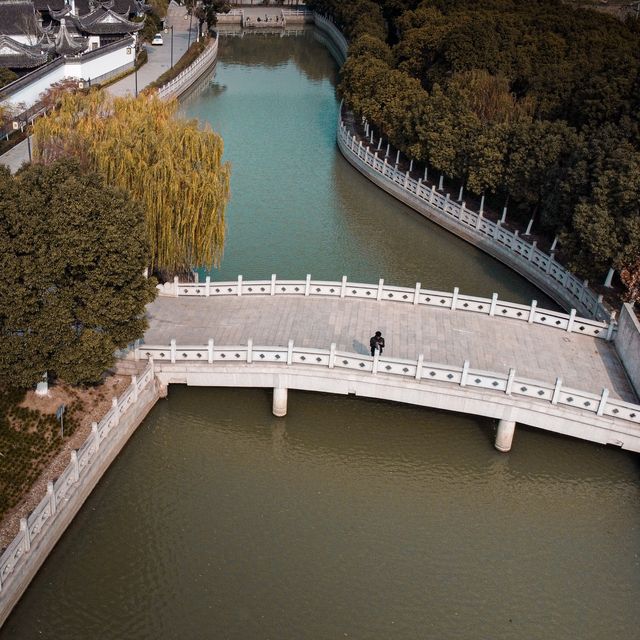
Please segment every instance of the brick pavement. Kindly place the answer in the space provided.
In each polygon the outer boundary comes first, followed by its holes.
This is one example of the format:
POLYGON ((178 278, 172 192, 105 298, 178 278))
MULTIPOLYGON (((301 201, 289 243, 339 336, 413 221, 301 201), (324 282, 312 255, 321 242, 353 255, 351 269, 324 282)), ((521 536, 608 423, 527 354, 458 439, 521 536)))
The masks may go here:
POLYGON ((519 376, 551 383, 560 375, 564 386, 600 394, 603 387, 608 387, 612 396, 632 402, 636 399, 613 345, 602 340, 539 325, 531 325, 520 321, 466 312, 385 301, 380 302, 356 299, 244 296, 239 297, 185 298, 158 297, 148 308, 149 327, 144 337, 146 344, 168 344, 173 337, 182 345, 204 345, 210 337, 219 345, 244 345, 250 337, 256 345, 286 345, 290 338, 299 346, 328 349, 333 341, 339 350, 368 353, 368 339, 377 329, 383 332, 387 346, 385 356, 414 359, 422 352, 426 361, 459 366, 468 358, 471 368, 503 373, 513 366, 519 376))

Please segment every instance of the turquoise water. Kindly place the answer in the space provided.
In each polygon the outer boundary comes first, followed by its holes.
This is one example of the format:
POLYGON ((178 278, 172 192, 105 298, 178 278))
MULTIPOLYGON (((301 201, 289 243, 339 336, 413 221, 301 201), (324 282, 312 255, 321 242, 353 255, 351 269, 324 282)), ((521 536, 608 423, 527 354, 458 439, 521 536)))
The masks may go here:
POLYGON ((303 37, 254 36, 222 38, 216 74, 208 88, 186 102, 185 113, 208 123, 224 137, 226 158, 232 165, 232 198, 228 211, 228 232, 224 259, 220 268, 212 272, 213 279, 268 278, 273 272, 284 278, 303 279, 308 272, 317 279, 338 280, 345 274, 353 281, 376 282, 380 278, 391 284, 413 286, 418 280, 426 289, 451 290, 457 285, 463 293, 489 297, 495 291, 501 298, 526 303, 535 298, 542 305, 556 307, 544 294, 505 266, 413 212, 370 183, 346 162, 337 149, 335 136, 339 102, 336 96, 337 65, 311 30, 303 37))

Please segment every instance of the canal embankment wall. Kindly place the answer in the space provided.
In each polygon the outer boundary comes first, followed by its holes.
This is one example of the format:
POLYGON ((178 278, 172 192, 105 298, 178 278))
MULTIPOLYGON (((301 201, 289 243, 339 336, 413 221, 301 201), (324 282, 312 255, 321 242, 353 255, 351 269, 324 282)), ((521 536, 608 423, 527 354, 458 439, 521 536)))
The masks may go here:
POLYGON ((617 331, 614 340, 616 350, 624 366, 628 376, 635 391, 640 398, 640 322, 635 312, 634 305, 626 302, 622 307, 618 321, 617 331))
POLYGON ((1 627, 60 538, 98 482, 161 395, 161 389, 155 376, 153 364, 149 363, 139 377, 133 376, 130 387, 118 398, 114 398, 111 409, 100 422, 92 424, 92 431, 82 446, 71 454, 69 465, 56 481, 48 483, 47 493, 29 516, 21 520, 19 532, 0 557, 0 625, 1 627))

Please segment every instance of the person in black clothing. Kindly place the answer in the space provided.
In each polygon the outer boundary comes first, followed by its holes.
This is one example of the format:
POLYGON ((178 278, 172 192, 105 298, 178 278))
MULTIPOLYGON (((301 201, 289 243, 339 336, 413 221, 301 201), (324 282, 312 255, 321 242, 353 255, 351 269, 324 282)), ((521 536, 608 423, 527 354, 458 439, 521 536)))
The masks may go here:
POLYGON ((385 341, 380 331, 376 331, 374 336, 371 337, 370 340, 371 356, 374 356, 376 348, 379 350, 379 355, 382 355, 383 349, 385 346, 385 341))

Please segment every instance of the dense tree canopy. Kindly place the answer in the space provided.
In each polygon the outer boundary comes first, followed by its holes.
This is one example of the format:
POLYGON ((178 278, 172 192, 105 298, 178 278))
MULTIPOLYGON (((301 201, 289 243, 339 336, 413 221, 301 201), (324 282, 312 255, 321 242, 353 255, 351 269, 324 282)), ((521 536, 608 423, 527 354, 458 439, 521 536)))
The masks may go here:
POLYGON ((149 256, 143 218, 139 207, 124 192, 104 185, 96 174, 82 175, 77 163, 68 160, 53 162, 50 166, 30 165, 13 178, 6 167, 0 167, 0 267, 3 277, 0 281, 0 383, 24 387, 32 385, 41 379, 44 372, 60 377, 73 384, 95 382, 114 361, 114 351, 141 337, 146 326, 144 307, 154 296, 153 280, 144 279, 143 272, 149 256))
POLYGON ((86 95, 65 95, 58 110, 48 117, 36 121, 34 128, 34 153, 36 161, 47 163, 66 156, 77 158, 82 167, 100 173, 107 183, 123 188, 142 206, 150 248, 150 266, 166 273, 185 271, 197 266, 210 267, 219 262, 223 252, 225 232, 225 211, 229 196, 230 166, 222 162, 223 146, 222 138, 209 129, 200 129, 196 120, 185 120, 176 116, 177 103, 159 100, 154 94, 142 95, 137 98, 113 98, 101 90, 86 95))
POLYGON ((637 180, 640 163, 640 19, 624 23, 600 13, 572 8, 557 0, 308 0, 307 5, 318 11, 330 14, 351 40, 350 54, 342 70, 341 91, 348 106, 383 132, 395 146, 476 192, 509 199, 511 212, 525 221, 534 216, 537 229, 561 236, 563 249, 573 268, 598 279, 611 264, 621 271, 634 264, 640 252, 640 203, 637 180))

